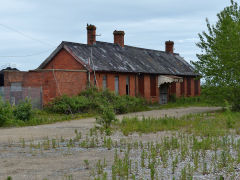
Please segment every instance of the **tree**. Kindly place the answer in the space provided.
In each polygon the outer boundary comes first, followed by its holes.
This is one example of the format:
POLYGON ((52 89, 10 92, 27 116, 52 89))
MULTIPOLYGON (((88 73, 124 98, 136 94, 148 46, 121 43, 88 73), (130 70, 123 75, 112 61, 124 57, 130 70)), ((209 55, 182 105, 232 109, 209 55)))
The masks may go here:
POLYGON ((240 110, 240 8, 238 4, 233 0, 231 0, 231 5, 223 9, 224 10, 217 14, 218 19, 215 25, 211 25, 206 18, 207 28, 208 32, 203 31, 199 36, 200 40, 196 45, 201 49, 201 53, 196 55, 199 60, 193 63, 195 67, 202 75, 206 81, 206 85, 215 89, 216 93, 222 93, 223 98, 229 101, 233 104, 233 109, 240 110))

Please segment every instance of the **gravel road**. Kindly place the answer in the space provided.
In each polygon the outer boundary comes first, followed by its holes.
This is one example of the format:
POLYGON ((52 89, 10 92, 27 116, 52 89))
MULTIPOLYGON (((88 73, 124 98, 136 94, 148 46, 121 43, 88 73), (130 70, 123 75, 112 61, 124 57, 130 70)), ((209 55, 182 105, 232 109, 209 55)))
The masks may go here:
MULTIPOLYGON (((74 180, 77 179, 85 180, 89 179, 90 170, 85 169, 84 160, 89 160, 90 164, 93 165, 100 159, 106 158, 107 164, 112 165, 114 154, 114 149, 108 150, 101 148, 92 148, 88 149, 74 148, 70 150, 61 149, 61 148, 45 150, 41 148, 41 150, 29 148, 29 144, 36 141, 45 139, 47 137, 50 139, 71 138, 75 137, 74 130, 76 129, 84 135, 90 131, 88 130, 95 125, 95 118, 89 118, 85 119, 75 120, 52 124, 17 128, 0 128, 0 179, 6 179, 9 175, 15 180, 41 180, 45 179, 52 180, 56 180, 71 179, 67 175, 72 175, 74 180), (22 147, 20 140, 23 137, 27 145, 26 147, 22 147)), ((187 114, 209 112, 219 110, 222 108, 214 107, 192 107, 188 108, 181 108, 161 110, 157 110, 120 115, 117 117, 121 120, 124 116, 135 117, 135 116, 156 117, 172 116, 179 117, 187 114)), ((135 133, 126 137, 119 132, 115 133, 111 138, 116 141, 118 141, 122 138, 126 139, 130 142, 138 141, 140 140, 144 142, 154 142, 167 135, 169 132, 162 132, 152 133, 139 135, 135 133)))
MULTIPOLYGON (((86 132, 87 131, 94 126, 95 122, 95 118, 88 118, 84 119, 68 121, 51 124, 34 126, 25 127, 17 128, 0 128, 0 144, 4 143, 8 143, 9 141, 14 142, 18 142, 20 138, 24 138, 26 141, 34 139, 34 140, 41 139, 45 137, 54 138, 60 138, 61 136, 65 138, 69 138, 74 136, 74 130, 76 129, 82 132, 86 132)), ((170 109, 156 110, 133 113, 116 116, 121 120, 124 116, 133 117, 137 116, 140 117, 144 116, 147 117, 162 117, 166 116, 173 117, 180 117, 184 115, 197 113, 210 112, 222 109, 219 107, 190 107, 186 108, 178 108, 170 109)))

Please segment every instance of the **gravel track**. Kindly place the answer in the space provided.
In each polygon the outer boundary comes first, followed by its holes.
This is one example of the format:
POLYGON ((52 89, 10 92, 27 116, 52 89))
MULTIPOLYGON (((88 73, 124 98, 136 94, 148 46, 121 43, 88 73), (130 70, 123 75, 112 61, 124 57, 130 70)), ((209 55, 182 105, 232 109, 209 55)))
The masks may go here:
MULTIPOLYGON (((67 121, 51 124, 44 125, 32 126, 16 128, 0 128, 0 144, 4 143, 8 143, 9 141, 14 142, 18 142, 20 138, 24 138, 26 141, 34 139, 34 140, 41 139, 45 137, 54 138, 60 138, 61 136, 65 138, 69 138, 74 136, 74 130, 76 129, 82 132, 86 132, 95 125, 95 118, 88 118, 84 119, 67 121)), ((166 116, 173 117, 180 117, 189 114, 194 114, 199 113, 216 111, 222 109, 219 107, 190 107, 186 108, 178 108, 170 109, 156 110, 125 114, 116 116, 121 120, 124 116, 131 117, 136 117, 134 116, 143 117, 141 116, 150 117, 162 117, 166 116)))

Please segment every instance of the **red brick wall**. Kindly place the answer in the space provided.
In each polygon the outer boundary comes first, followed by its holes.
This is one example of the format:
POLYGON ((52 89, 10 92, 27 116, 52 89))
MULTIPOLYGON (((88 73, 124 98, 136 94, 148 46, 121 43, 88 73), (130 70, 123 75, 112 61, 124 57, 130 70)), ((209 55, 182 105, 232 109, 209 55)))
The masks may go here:
MULTIPOLYGON (((135 76, 134 74, 124 73, 109 73, 99 72, 97 73, 96 74, 97 84, 99 89, 102 89, 102 80, 104 75, 108 76, 107 77, 107 88, 112 91, 115 91, 115 76, 118 76, 119 78, 119 94, 122 95, 126 95, 126 79, 128 75, 130 78, 130 94, 131 96, 135 96, 135 76)), ((91 80, 93 84, 94 81, 94 77, 92 73, 91 75, 91 80)))
POLYGON ((150 101, 151 100, 150 91, 150 75, 144 75, 144 97, 148 100, 150 101))
POLYGON ((77 70, 81 70, 85 69, 79 62, 74 59, 72 55, 71 55, 64 49, 62 49, 44 68, 45 69, 66 69, 77 70))
MULTIPOLYGON (((194 77, 183 77, 183 83, 182 81, 183 87, 183 93, 182 91, 184 97, 191 96, 189 97, 195 96, 195 79, 194 77), (190 81, 190 87, 188 87, 188 81, 187 79, 191 80, 190 81), (190 88, 190 92, 188 95, 188 88, 190 88)), ((175 94, 176 94, 176 97, 180 97, 182 96, 181 91, 181 83, 172 83, 169 88, 170 88, 169 93, 170 91, 170 95, 175 94)), ((198 93, 196 95, 200 95, 200 80, 198 80, 198 93)))
POLYGON ((10 82, 22 82, 24 78, 24 76, 27 72, 10 71, 5 71, 4 74, 4 86, 10 86, 10 82))
MULTIPOLYGON (((55 69, 66 69, 61 71, 52 71, 41 71, 19 72, 5 72, 4 75, 5 86, 10 86, 10 82, 22 82, 22 85, 26 87, 42 87, 43 93, 43 99, 44 105, 50 101, 55 97, 64 94, 71 95, 75 95, 79 93, 87 87, 87 83, 88 77, 87 72, 81 72, 76 70, 84 70, 85 68, 70 55, 67 51, 63 49, 55 56, 51 62, 46 65, 45 70, 54 68, 55 69), (68 70, 73 70, 71 71, 66 71, 68 70)), ((138 80, 138 75, 134 74, 126 73, 111 73, 97 72, 96 75, 97 80, 97 84, 100 90, 102 87, 102 79, 103 75, 107 75, 107 86, 110 91, 115 91, 115 85, 114 80, 115 76, 119 76, 119 95, 126 95, 126 77, 129 76, 130 78, 130 95, 132 96, 139 95, 138 80)), ((148 100, 154 102, 158 102, 159 96, 159 89, 156 85, 156 96, 151 97, 150 75, 144 74, 144 97, 148 100)), ((181 87, 180 83, 175 83, 170 85, 170 94, 176 94, 177 97, 180 97, 181 93, 181 87)), ((195 88, 194 78, 191 78, 191 90, 189 96, 195 96, 195 88)), ((183 94, 187 97, 187 79, 188 78, 184 77, 184 90, 183 94)), ((94 79, 93 72, 91 75, 91 82, 93 85, 94 79)), ((198 93, 200 96, 200 80, 198 88, 199 87, 198 93)))
MULTIPOLYGON (((78 94, 87 87, 87 72, 71 71, 54 71, 55 77, 54 79, 53 71, 32 71, 28 72, 4 72, 5 86, 10 86, 10 82, 22 82, 22 85, 26 87, 42 87, 43 93, 43 103, 45 104, 47 103, 57 96, 65 94, 70 95, 76 95, 78 94)), ((134 96, 139 93, 138 84, 138 79, 135 74, 119 73, 103 73, 99 72, 95 74, 97 79, 97 84, 100 90, 102 87, 102 79, 103 75, 107 75, 107 86, 110 91, 115 91, 114 82, 115 75, 119 77, 119 95, 126 95, 126 77, 129 76, 130 78, 130 95, 134 96)), ((156 96, 151 97, 150 92, 150 75, 144 75, 144 97, 148 100, 154 102, 158 102, 159 96, 159 89, 156 85, 156 96)), ((170 94, 176 94, 177 97, 180 97, 181 93, 181 87, 180 83, 174 83, 170 85, 169 90, 170 94)), ((191 94, 188 96, 195 96, 195 82, 194 78, 191 78, 191 94)), ((187 78, 184 78, 184 95, 187 96, 187 78)), ((93 73, 91 73, 91 82, 93 85, 94 79, 93 73)), ((198 95, 200 95, 200 80, 198 80, 199 86, 198 95)))
POLYGON ((30 71, 32 72, 22 73, 17 73, 13 72, 5 73, 6 74, 5 79, 6 77, 6 86, 10 86, 11 81, 12 82, 22 82, 23 87, 42 87, 43 101, 44 104, 46 104, 50 101, 57 96, 65 94, 70 95, 76 95, 86 88, 87 80, 87 74, 84 72, 79 72, 59 71, 55 71, 55 79, 52 71, 44 71, 46 72, 38 71, 30 71), (20 77, 19 74, 23 74, 20 77))
POLYGON ((180 97, 181 95, 181 87, 180 83, 176 83, 176 97, 180 97))

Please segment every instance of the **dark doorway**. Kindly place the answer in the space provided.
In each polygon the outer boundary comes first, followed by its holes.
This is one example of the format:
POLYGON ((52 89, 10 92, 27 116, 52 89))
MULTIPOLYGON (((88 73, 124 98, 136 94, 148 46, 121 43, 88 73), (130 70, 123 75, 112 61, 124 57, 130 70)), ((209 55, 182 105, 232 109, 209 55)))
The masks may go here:
POLYGON ((130 79, 128 75, 126 78, 126 95, 129 95, 130 93, 130 79))
POLYGON ((168 90, 169 84, 165 84, 167 83, 163 84, 162 84, 159 89, 160 93, 159 91, 159 104, 166 104, 168 101, 168 90))
POLYGON ((140 96, 144 97, 144 75, 142 74, 141 73, 138 77, 138 91, 140 96))
POLYGON ((1 73, 0 71, 0 86, 4 86, 4 73, 1 73))

